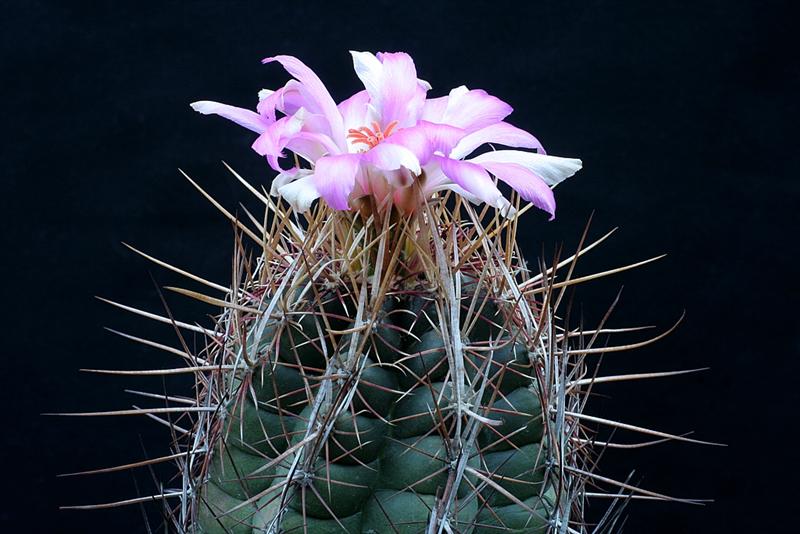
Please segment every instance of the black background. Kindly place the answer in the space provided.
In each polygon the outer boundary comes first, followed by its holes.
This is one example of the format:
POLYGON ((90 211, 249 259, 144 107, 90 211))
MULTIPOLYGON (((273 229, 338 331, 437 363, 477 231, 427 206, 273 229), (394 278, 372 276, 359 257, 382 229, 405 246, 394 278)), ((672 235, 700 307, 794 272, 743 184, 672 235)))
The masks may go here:
MULTIPOLYGON (((576 295, 588 325, 597 320, 623 284, 623 296, 611 322, 613 326, 651 324, 665 330, 686 310, 685 322, 668 338, 643 350, 606 356, 606 373, 712 367, 697 375, 602 388, 591 412, 729 444, 725 449, 674 443, 604 457, 603 474, 625 477, 635 467, 634 480, 644 487, 682 497, 716 499, 708 506, 639 502, 632 504, 625 532, 783 532, 796 523, 795 448, 798 354, 796 227, 798 195, 796 135, 797 49, 788 6, 777 2, 381 2, 44 2, 31 0, 2 8, 2 167, 4 346, 2 357, 3 473, 0 532, 146 532, 138 507, 99 512, 58 512, 58 505, 113 501, 154 490, 148 471, 57 480, 56 474, 122 463, 167 452, 164 428, 143 418, 69 419, 41 416, 42 412, 117 409, 150 402, 122 392, 123 388, 162 390, 160 381, 83 375, 78 368, 140 368, 175 365, 180 362, 102 331, 104 326, 174 344, 173 332, 95 301, 94 294, 157 312, 162 309, 149 272, 160 286, 184 282, 126 250, 123 241, 223 284, 230 273, 231 227, 176 171, 181 166, 226 206, 255 205, 221 165, 224 159, 256 184, 267 184, 272 172, 249 148, 253 135, 233 124, 192 113, 187 103, 206 98, 253 108, 258 88, 276 88, 288 79, 278 66, 261 66, 260 58, 278 53, 295 54, 315 69, 338 101, 359 89, 347 50, 408 50, 435 97, 462 83, 487 90, 516 107, 510 121, 536 134, 552 154, 582 157, 585 169, 557 189, 558 218, 549 224, 541 214, 529 215, 520 239, 530 260, 562 243, 572 248, 593 209, 593 237, 619 225, 620 231, 580 266, 583 275, 666 252, 668 257, 650 266, 585 286, 576 295)), ((174 314, 198 322, 214 310, 167 294, 174 314)), ((167 386, 179 390, 186 384, 174 379, 167 386)))

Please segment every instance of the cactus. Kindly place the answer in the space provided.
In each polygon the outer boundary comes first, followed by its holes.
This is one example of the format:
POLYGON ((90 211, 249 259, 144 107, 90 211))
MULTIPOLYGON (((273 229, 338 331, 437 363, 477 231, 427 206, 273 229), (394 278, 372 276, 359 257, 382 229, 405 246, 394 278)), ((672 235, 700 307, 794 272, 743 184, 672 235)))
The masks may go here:
MULTIPOLYGON (((265 213, 240 220, 215 202, 197 183, 189 179, 238 228, 231 286, 212 283, 150 256, 145 256, 207 287, 219 296, 181 288, 169 288, 220 309, 211 329, 179 322, 168 317, 127 309, 206 336, 208 342, 199 354, 151 343, 183 358, 196 383, 192 404, 166 408, 182 416, 167 423, 172 429, 181 487, 160 493, 173 531, 211 534, 244 533, 511 533, 588 532, 586 501, 592 497, 669 499, 663 495, 599 476, 594 468, 599 446, 593 425, 610 425, 675 440, 696 441, 587 415, 583 409, 592 386, 597 382, 670 375, 674 372, 599 378, 591 355, 641 346, 658 338, 619 347, 596 346, 600 335, 613 332, 601 324, 593 330, 571 328, 564 296, 570 286, 641 264, 584 277, 573 276, 578 258, 609 235, 585 247, 585 233, 574 256, 532 269, 515 242, 522 215, 533 205, 554 213, 546 193, 534 198, 515 186, 510 201, 462 186, 428 191, 430 167, 421 166, 415 180, 389 202, 376 193, 351 197, 343 210, 319 183, 312 193, 325 199, 311 207, 306 191, 286 190, 307 178, 299 168, 276 192, 289 203, 266 196, 230 169, 262 205, 265 213), (476 197, 492 204, 481 209, 471 203, 476 197)), ((369 145, 359 157, 366 161, 370 152, 393 133, 398 120, 368 128, 350 129, 350 141, 369 145)), ((262 116, 198 102, 197 111, 217 113, 257 130, 262 116)), ((613 507, 592 530, 613 530, 620 508, 613 507)), ((286 68, 310 87, 309 74, 281 55, 286 68)), ((502 173, 503 166, 488 166, 490 173, 502 173)), ((445 172, 457 163, 440 161, 445 172)))
POLYGON ((289 531, 304 523, 309 532, 422 532, 432 516, 459 532, 493 532, 500 526, 522 532, 544 532, 555 511, 559 475, 542 410, 552 393, 544 389, 542 352, 556 340, 541 327, 541 303, 523 294, 514 273, 521 270, 511 250, 502 251, 487 232, 505 228, 474 226, 457 217, 470 207, 449 208, 443 198, 418 217, 403 219, 390 213, 381 219, 318 209, 300 240, 290 240, 291 228, 266 237, 262 267, 242 281, 217 330, 226 333, 224 341, 204 356, 210 365, 202 373, 204 384, 197 405, 220 407, 207 423, 196 425, 195 438, 207 444, 210 454, 196 460, 194 508, 201 532, 289 531), (293 248, 277 252, 279 243, 293 243, 293 248))

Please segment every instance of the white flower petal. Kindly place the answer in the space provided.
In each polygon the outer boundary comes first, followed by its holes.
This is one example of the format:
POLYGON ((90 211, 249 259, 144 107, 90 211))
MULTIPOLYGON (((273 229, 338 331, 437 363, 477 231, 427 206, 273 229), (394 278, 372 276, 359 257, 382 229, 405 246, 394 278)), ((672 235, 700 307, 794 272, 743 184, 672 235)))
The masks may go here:
POLYGON ((283 185, 278 188, 278 192, 292 207, 296 211, 301 213, 307 211, 311 206, 314 201, 320 197, 320 193, 318 192, 313 180, 313 174, 309 173, 297 179, 283 185))
POLYGON ((250 110, 211 101, 198 101, 190 104, 191 108, 199 113, 206 115, 214 114, 222 117, 251 130, 259 134, 263 133, 270 125, 270 121, 258 114, 250 110))
POLYGON ((488 163, 514 163, 526 168, 541 178, 549 186, 553 187, 574 174, 583 167, 580 159, 560 157, 513 150, 498 150, 479 155, 469 161, 477 164, 488 163))
POLYGON ((359 79, 361 80, 370 96, 374 100, 380 99, 380 94, 383 78, 383 65, 374 54, 367 52, 350 51, 353 59, 354 69, 359 79))
POLYGON ((306 169, 302 169, 292 168, 292 169, 282 172, 274 178, 271 184, 270 195, 273 196, 278 196, 280 188, 291 182, 312 174, 313 171, 306 169))

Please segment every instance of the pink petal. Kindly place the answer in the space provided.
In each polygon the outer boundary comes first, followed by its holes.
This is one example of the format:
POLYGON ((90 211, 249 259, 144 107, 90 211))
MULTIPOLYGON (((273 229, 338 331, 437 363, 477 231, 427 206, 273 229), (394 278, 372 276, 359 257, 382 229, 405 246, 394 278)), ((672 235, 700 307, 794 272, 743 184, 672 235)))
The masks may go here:
POLYGON ((282 98, 285 87, 274 91, 264 89, 259 92, 259 101, 257 108, 258 113, 266 117, 268 117, 273 121, 277 120, 276 111, 279 100, 282 98))
POLYGON ((448 96, 445 110, 441 111, 441 103, 425 108, 422 118, 429 121, 443 123, 462 128, 471 132, 501 121, 513 111, 510 105, 489 94, 482 90, 469 90, 464 85, 452 90, 448 96))
POLYGON ((379 114, 381 124, 384 128, 391 122, 396 120, 401 127, 415 124, 421 112, 427 87, 419 82, 413 60, 407 53, 379 53, 376 57, 368 52, 351 52, 356 73, 361 80, 370 96, 371 102, 379 114))
POLYGON ((333 99, 324 85, 317 75, 301 61, 293 56, 280 55, 263 59, 262 63, 278 62, 301 84, 298 88, 304 98, 303 107, 314 113, 319 113, 326 117, 330 129, 329 133, 335 142, 341 147, 345 146, 343 122, 340 114, 333 99))
POLYGON ((348 198, 354 187, 356 175, 359 170, 361 154, 343 154, 339 155, 322 157, 316 163, 313 178, 316 189, 332 208, 339 210, 349 210, 348 198))
POLYGON ((461 159, 467 156, 483 144, 490 143, 514 147, 531 148, 537 149, 540 153, 544 153, 544 149, 541 144, 534 136, 527 132, 511 125, 505 122, 498 122, 475 131, 463 137, 450 154, 450 158, 461 159))
POLYGON ((266 156, 271 166, 278 171, 282 170, 277 162, 277 159, 284 156, 283 151, 290 139, 299 132, 302 126, 302 119, 298 115, 284 117, 271 124, 256 140, 252 146, 253 150, 262 156, 266 156))
POLYGON ((388 171, 398 170, 402 167, 406 168, 416 175, 420 174, 421 170, 419 161, 414 152, 403 146, 386 142, 382 142, 362 155, 362 159, 381 170, 388 171))
POLYGON ((232 121, 259 134, 265 131, 271 122, 266 118, 250 110, 210 101, 199 101, 191 104, 192 109, 202 114, 206 115, 215 114, 232 121))
POLYGON ((312 163, 325 154, 337 154, 342 151, 327 134, 318 132, 327 130, 327 120, 323 115, 308 113, 304 108, 300 108, 294 115, 281 118, 274 123, 253 143, 252 148, 261 155, 266 156, 271 167, 278 171, 282 171, 278 162, 279 158, 285 157, 283 151, 286 147, 312 163))
POLYGON ((444 124, 437 124, 425 121, 420 121, 414 126, 402 129, 392 134, 383 144, 396 144, 404 146, 413 152, 421 164, 425 165, 436 152, 447 156, 465 134, 463 130, 444 124))
POLYGON ((488 163, 512 163, 517 164, 527 169, 539 177, 548 185, 552 187, 573 175, 582 167, 581 159, 567 158, 513 150, 499 150, 485 153, 468 160, 481 165, 488 163))
POLYGON ((425 164, 430 158, 433 153, 433 150, 426 134, 423 128, 411 127, 402 129, 394 133, 378 146, 387 145, 402 146, 414 154, 420 164, 425 164))
POLYGON ((299 108, 303 107, 304 102, 301 90, 301 84, 296 80, 289 80, 284 86, 276 91, 263 90, 259 92, 259 103, 256 110, 262 115, 267 116, 274 120, 276 119, 276 109, 287 115, 294 114, 299 108))
POLYGON ((435 152, 439 152, 445 155, 449 154, 465 135, 465 131, 460 128, 445 124, 438 124, 425 121, 420 121, 418 125, 425 133, 431 146, 435 152))
POLYGON ((514 163, 482 163, 483 167, 498 178, 508 184, 519 193, 522 198, 550 214, 550 220, 554 220, 556 206, 555 199, 552 191, 542 179, 526 168, 514 163))
POLYGON ((313 163, 323 156, 333 154, 338 154, 340 150, 327 135, 310 132, 305 132, 301 131, 287 140, 285 147, 307 161, 313 163))
POLYGON ((445 111, 446 111, 449 98, 448 96, 427 99, 424 104, 420 119, 436 123, 442 123, 445 111))
POLYGON ((374 118, 369 116, 369 95, 367 91, 360 91, 342 102, 338 106, 340 112, 343 118, 344 126, 346 130, 353 128, 358 128, 370 124, 374 118))
POLYGON ((503 198, 501 193, 485 170, 481 166, 468 162, 437 156, 433 157, 439 164, 443 173, 450 179, 465 190, 481 200, 493 206, 500 207, 503 203, 503 198))

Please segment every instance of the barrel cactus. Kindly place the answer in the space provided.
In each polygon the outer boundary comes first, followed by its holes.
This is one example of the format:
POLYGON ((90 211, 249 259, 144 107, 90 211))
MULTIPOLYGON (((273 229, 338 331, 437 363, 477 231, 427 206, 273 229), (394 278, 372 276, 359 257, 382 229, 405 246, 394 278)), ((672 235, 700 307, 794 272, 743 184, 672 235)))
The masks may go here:
POLYGON ((220 408, 193 433, 208 446, 209 453, 194 466, 196 526, 203 532, 290 532, 304 528, 311 532, 425 532, 432 519, 456 532, 492 532, 500 528, 523 532, 544 532, 557 510, 559 468, 554 463, 542 407, 550 403, 539 356, 553 340, 539 327, 541 306, 516 286, 518 300, 508 284, 518 269, 515 261, 509 266, 501 249, 469 252, 473 227, 443 202, 434 202, 412 219, 388 211, 382 218, 319 208, 295 249, 266 255, 261 268, 241 283, 236 301, 219 320, 224 339, 205 358, 219 371, 204 370, 203 403, 220 408))
MULTIPOLYGON (((259 134, 252 147, 278 172, 269 196, 230 170, 262 205, 265 213, 239 218, 213 202, 239 228, 232 286, 219 286, 153 258, 157 262, 209 287, 214 294, 172 288, 221 310, 209 329, 130 309, 205 335, 208 344, 197 354, 175 348, 196 378, 195 399, 179 423, 172 423, 181 486, 158 496, 178 501, 167 508, 175 532, 211 533, 511 533, 586 532, 613 528, 613 512, 590 529, 585 520, 586 501, 601 492, 587 485, 611 487, 604 495, 665 497, 594 474, 595 436, 589 424, 621 424, 584 414, 587 393, 598 379, 586 357, 616 348, 594 346, 605 325, 592 330, 570 329, 569 318, 560 316, 566 287, 590 279, 572 276, 576 260, 593 246, 584 242, 573 256, 533 267, 525 261, 516 242, 521 216, 533 206, 555 216, 554 186, 580 169, 580 160, 548 156, 534 136, 503 121, 512 108, 484 92, 460 87, 441 98, 426 98, 430 85, 419 79, 409 55, 353 53, 355 69, 366 89, 337 105, 315 74, 296 58, 281 55, 264 61, 281 63, 293 79, 276 91, 261 91, 257 112, 204 100, 191 105, 198 112, 223 116, 259 134), (515 148, 472 155, 488 143, 515 148), (510 185, 510 194, 501 193, 498 182, 510 185)), ((666 439, 689 439, 627 426, 666 439)))

